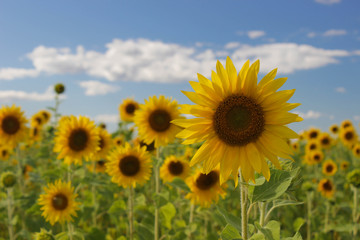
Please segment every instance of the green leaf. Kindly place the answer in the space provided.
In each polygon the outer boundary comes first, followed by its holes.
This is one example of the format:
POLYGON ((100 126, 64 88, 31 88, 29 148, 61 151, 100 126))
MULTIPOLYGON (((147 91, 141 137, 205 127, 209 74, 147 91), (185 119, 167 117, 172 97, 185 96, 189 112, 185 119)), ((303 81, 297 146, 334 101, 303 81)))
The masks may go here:
POLYGON ((86 235, 86 239, 89 240, 94 240, 105 239, 106 237, 105 233, 100 230, 100 229, 92 227, 88 233, 86 235))
POLYGON ((253 202, 267 201, 271 201, 281 196, 288 188, 291 182, 292 178, 292 176, 290 172, 275 169, 271 169, 271 176, 269 181, 264 183, 264 184, 259 186, 255 186, 255 187, 252 198, 253 202))
POLYGON ((225 219, 227 223, 231 225, 239 231, 237 232, 241 232, 241 219, 229 213, 224 209, 217 206, 217 209, 225 219))
POLYGON ((180 178, 177 178, 177 177, 172 180, 174 181, 167 183, 170 185, 176 188, 178 188, 186 192, 190 192, 190 190, 186 183, 180 178))
POLYGON ((112 205, 108 211, 108 213, 120 213, 126 211, 127 207, 125 201, 123 200, 118 200, 114 201, 112 205))
POLYGON ((154 234, 152 230, 152 229, 149 228, 144 225, 140 224, 137 224, 137 233, 140 239, 141 240, 145 240, 154 239, 154 234))
POLYGON ((232 226, 233 225, 227 224, 225 228, 223 230, 221 234, 221 239, 223 240, 227 240, 242 239, 241 236, 237 230, 237 229, 232 226))
POLYGON ((266 240, 279 240, 277 239, 274 238, 271 230, 270 229, 261 227, 259 223, 257 222, 255 222, 255 225, 258 230, 264 235, 266 240))
POLYGON ((305 222, 305 219, 300 217, 299 217, 297 218, 296 218, 293 224, 294 229, 297 233, 298 232, 305 222))
POLYGON ((303 240, 303 239, 300 233, 298 232, 292 237, 284 238, 281 240, 303 240))
POLYGON ((249 240, 266 240, 264 235, 261 233, 257 233, 252 236, 251 237, 249 240))
POLYGON ((280 240, 280 222, 273 220, 268 222, 265 228, 270 230, 274 239, 275 240, 280 240))
POLYGON ((168 203, 160 208, 160 213, 163 218, 163 222, 162 223, 169 229, 173 228, 171 222, 173 218, 176 214, 176 210, 173 204, 169 202, 168 203))
POLYGON ((165 205, 169 202, 169 192, 166 192, 162 193, 157 193, 159 194, 153 193, 153 198, 155 202, 155 203, 157 206, 159 208, 165 205))

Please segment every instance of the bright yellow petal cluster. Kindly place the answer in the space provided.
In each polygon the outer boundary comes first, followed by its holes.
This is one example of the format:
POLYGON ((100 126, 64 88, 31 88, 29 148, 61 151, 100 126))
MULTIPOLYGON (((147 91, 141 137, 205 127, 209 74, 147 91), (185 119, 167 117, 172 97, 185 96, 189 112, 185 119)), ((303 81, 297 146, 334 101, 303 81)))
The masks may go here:
POLYGON ((10 106, 12 107, 7 106, 3 106, 0 110, 0 144, 5 145, 14 146, 21 141, 23 141, 27 137, 28 131, 26 124, 28 122, 24 115, 24 113, 21 108, 14 105, 10 106))
POLYGON ((173 155, 171 155, 166 158, 163 164, 160 168, 160 178, 165 182, 172 182, 175 177, 181 178, 181 179, 185 180, 188 176, 190 173, 190 168, 189 163, 187 160, 181 159, 180 158, 173 155))
POLYGON ((130 98, 128 98, 124 100, 123 101, 119 106, 120 117, 122 121, 125 121, 132 122, 135 115, 135 113, 139 107, 139 105, 137 102, 130 98))

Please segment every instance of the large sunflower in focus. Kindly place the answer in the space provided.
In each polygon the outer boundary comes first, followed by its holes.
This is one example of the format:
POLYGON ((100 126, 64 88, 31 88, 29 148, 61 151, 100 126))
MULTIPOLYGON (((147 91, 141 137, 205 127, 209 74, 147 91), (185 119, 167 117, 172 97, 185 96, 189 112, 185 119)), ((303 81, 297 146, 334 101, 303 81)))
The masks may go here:
POLYGON ((89 118, 81 116, 78 118, 72 115, 69 119, 62 121, 56 134, 54 150, 55 152, 59 152, 58 159, 63 159, 66 164, 76 163, 74 164, 82 164, 83 158, 87 160, 94 153, 99 149, 99 139, 98 132, 94 123, 89 118))
POLYGON ((126 98, 119 106, 119 108, 120 116, 122 121, 130 121, 132 122, 136 111, 139 107, 139 105, 137 102, 130 98, 126 98))
POLYGON ((171 142, 175 139, 175 135, 182 129, 171 123, 171 121, 180 117, 180 113, 178 109, 178 105, 176 101, 165 97, 161 95, 160 97, 154 96, 149 98, 149 101, 145 100, 145 104, 140 105, 139 111, 136 111, 134 121, 138 128, 139 135, 144 142, 149 145, 153 142, 155 142, 155 147, 164 146, 171 142))
POLYGON ((20 107, 16 107, 15 105, 10 106, 12 107, 4 106, 0 109, 0 143, 7 145, 14 145, 21 141, 25 139, 27 135, 27 128, 25 125, 27 121, 24 115, 24 112, 22 112, 20 107))
POLYGON ((112 176, 112 182, 116 183, 121 186, 125 187, 129 187, 131 186, 136 187, 136 184, 142 184, 149 180, 151 176, 151 172, 152 166, 150 157, 146 151, 144 147, 140 147, 138 144, 136 147, 132 147, 127 142, 124 147, 119 147, 110 153, 109 158, 109 162, 106 163, 106 170, 109 175, 112 176))
POLYGON ((79 208, 79 203, 75 201, 77 194, 74 194, 74 187, 72 187, 70 182, 62 182, 61 180, 57 180, 54 184, 49 184, 47 188, 44 188, 45 194, 40 195, 38 202, 42 205, 41 210, 43 211, 42 216, 53 225, 57 222, 63 223, 66 221, 72 221, 72 216, 77 216, 76 212, 79 208))
POLYGON ((269 159, 276 167, 280 167, 278 156, 291 159, 292 150, 285 140, 292 138, 297 138, 298 134, 288 128, 286 124, 303 120, 296 114, 287 112, 301 105, 296 103, 287 103, 296 90, 290 90, 276 91, 286 82, 287 78, 274 79, 277 71, 276 69, 267 74, 258 84, 257 75, 259 71, 259 60, 249 66, 249 60, 243 66, 238 74, 229 56, 226 62, 226 70, 218 60, 216 68, 217 72, 212 72, 211 81, 198 73, 199 82, 190 82, 195 92, 183 92, 195 105, 182 105, 181 113, 191 114, 197 117, 192 119, 179 119, 172 122, 184 128, 176 137, 185 138, 184 144, 190 144, 205 141, 192 159, 191 166, 203 161, 203 171, 208 174, 220 162, 220 183, 226 181, 231 173, 237 185, 239 167, 245 181, 255 180, 254 171, 262 173, 266 179, 270 179, 270 171, 265 158, 269 159))

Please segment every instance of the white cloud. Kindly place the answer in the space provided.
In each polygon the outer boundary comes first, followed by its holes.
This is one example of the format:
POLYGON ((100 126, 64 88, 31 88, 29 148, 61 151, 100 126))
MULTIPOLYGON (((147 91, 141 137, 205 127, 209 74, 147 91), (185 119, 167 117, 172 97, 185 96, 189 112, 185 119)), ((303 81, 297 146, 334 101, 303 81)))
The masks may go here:
POLYGON ((35 69, 31 69, 13 68, 3 68, 1 69, 0 70, 0 79, 7 80, 12 80, 16 78, 35 77, 39 75, 39 71, 38 71, 35 69))
POLYGON ((266 33, 263 31, 258 30, 254 30, 252 31, 248 31, 247 34, 249 38, 254 39, 264 36, 266 33))
POLYGON ((84 88, 85 90, 85 95, 90 96, 101 95, 105 95, 108 93, 110 93, 117 92, 120 88, 117 86, 112 85, 103 83, 98 81, 90 80, 89 81, 85 81, 79 82, 80 87, 84 88))
POLYGON ((323 115, 322 113, 316 111, 310 110, 305 113, 301 112, 293 112, 300 115, 299 116, 303 118, 304 119, 317 119, 323 115))
MULTIPOLYGON (((350 56, 354 54, 344 50, 331 50, 314 47, 310 45, 301 45, 294 43, 270 43, 254 46, 241 44, 229 43, 222 49, 214 50, 210 48, 187 47, 182 45, 144 39, 132 39, 126 40, 116 39, 106 45, 106 52, 86 50, 80 45, 75 52, 68 48, 55 48, 39 46, 26 56, 32 61, 35 69, 26 69, 25 75, 34 77, 40 74, 48 74, 52 75, 63 74, 85 74, 91 77, 101 78, 111 81, 131 81, 164 82, 168 83, 192 80, 196 78, 196 73, 201 73, 210 78, 211 70, 215 68, 215 63, 219 56, 223 63, 226 55, 230 55, 237 66, 248 59, 252 60, 261 59, 261 71, 264 73, 278 66, 279 73, 291 73, 295 71, 319 68, 331 64, 338 63, 340 57, 350 56)), ((13 79, 24 76, 24 69, 11 68, 12 73, 3 74, 7 71, 4 67, 0 72, 0 79, 13 79)))
POLYGON ((336 4, 334 3, 339 3, 342 1, 340 0, 315 0, 315 2, 322 4, 329 5, 336 4))
POLYGON ((316 36, 316 33, 314 32, 309 32, 307 35, 307 37, 312 38, 316 36))
POLYGON ((337 36, 346 35, 347 33, 347 31, 346 30, 338 29, 330 29, 323 33, 323 36, 328 37, 337 36))
MULTIPOLYGON (((8 90, 0 91, 0 100, 10 101, 13 100, 21 100, 40 101, 49 101, 54 100, 55 97, 54 88, 53 86, 49 86, 47 90, 43 93, 31 92, 20 91, 12 90, 8 90)), ((62 99, 66 98, 66 96, 61 94, 60 98, 62 99)))
POLYGON ((345 93, 346 91, 347 90, 343 87, 338 87, 334 90, 337 92, 341 93, 345 93))
POLYGON ((353 117, 355 121, 360 121, 360 116, 355 116, 353 117))
POLYGON ((119 120, 119 115, 113 114, 101 114, 96 116, 94 117, 96 118, 94 118, 96 122, 113 123, 118 123, 120 119, 119 120))

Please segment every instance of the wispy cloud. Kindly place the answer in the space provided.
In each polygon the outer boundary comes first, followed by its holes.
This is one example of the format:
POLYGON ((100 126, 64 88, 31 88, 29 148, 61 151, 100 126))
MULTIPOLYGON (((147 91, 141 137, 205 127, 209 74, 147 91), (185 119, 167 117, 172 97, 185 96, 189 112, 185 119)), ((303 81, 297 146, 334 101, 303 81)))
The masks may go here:
POLYGON ((266 35, 265 31, 257 30, 252 30, 254 31, 249 31, 247 32, 247 36, 252 39, 255 39, 266 35))
POLYGON ((352 118, 356 121, 360 121, 360 116, 355 116, 352 118))
POLYGON ((85 81, 79 82, 80 87, 84 88, 85 90, 85 95, 90 96, 101 95, 105 95, 109 93, 113 93, 118 91, 119 89, 120 91, 120 87, 113 85, 103 83, 98 81, 90 80, 89 81, 85 81))
POLYGON ((347 31, 342 29, 332 29, 325 31, 323 34, 323 36, 327 37, 338 36, 346 35, 347 33, 347 31))
MULTIPOLYGON (((106 45, 107 50, 105 52, 86 50, 80 45, 74 53, 70 48, 55 48, 39 46, 27 55, 34 65, 34 69, 27 69, 24 73, 24 69, 8 68, 0 68, 0 79, 14 79, 22 77, 34 77, 40 74, 58 75, 69 74, 85 74, 91 77, 101 78, 111 81, 133 81, 162 82, 166 83, 186 81, 195 77, 197 72, 201 73, 208 77, 218 58, 224 63, 227 54, 239 64, 249 59, 253 61, 261 58, 261 71, 264 73, 278 66, 279 73, 291 73, 297 71, 317 68, 338 63, 340 58, 355 55, 350 51, 318 48, 310 45, 291 43, 270 43, 258 45, 246 45, 234 42, 226 44, 223 49, 213 49, 209 47, 189 47, 176 44, 144 39, 132 39, 126 40, 116 39, 106 45)), ((89 90, 87 95, 106 94, 98 90, 89 90)), ((95 83, 83 83, 84 88, 93 89, 90 85, 95 83)))
POLYGON ((347 90, 343 87, 338 87, 334 89, 336 90, 334 91, 341 93, 345 93, 346 91, 347 90))
POLYGON ((342 1, 340 0, 315 0, 315 2, 326 5, 330 5, 334 4, 339 3, 342 1))
POLYGON ((293 113, 300 114, 298 115, 304 119, 317 119, 321 117, 322 115, 323 117, 323 114, 319 112, 311 110, 307 111, 306 113, 294 111, 296 112, 293 113))
POLYGON ((94 117, 94 118, 96 122, 112 123, 116 123, 119 122, 119 115, 113 114, 101 114, 94 117))
MULTIPOLYGON (((29 92, 12 90, 8 90, 0 91, 0 100, 10 101, 15 100, 21 100, 40 101, 49 101, 54 100, 55 97, 54 88, 53 86, 49 86, 47 90, 43 93, 33 92, 29 92)), ((64 95, 61 95, 62 100, 63 99, 67 97, 64 95)))

